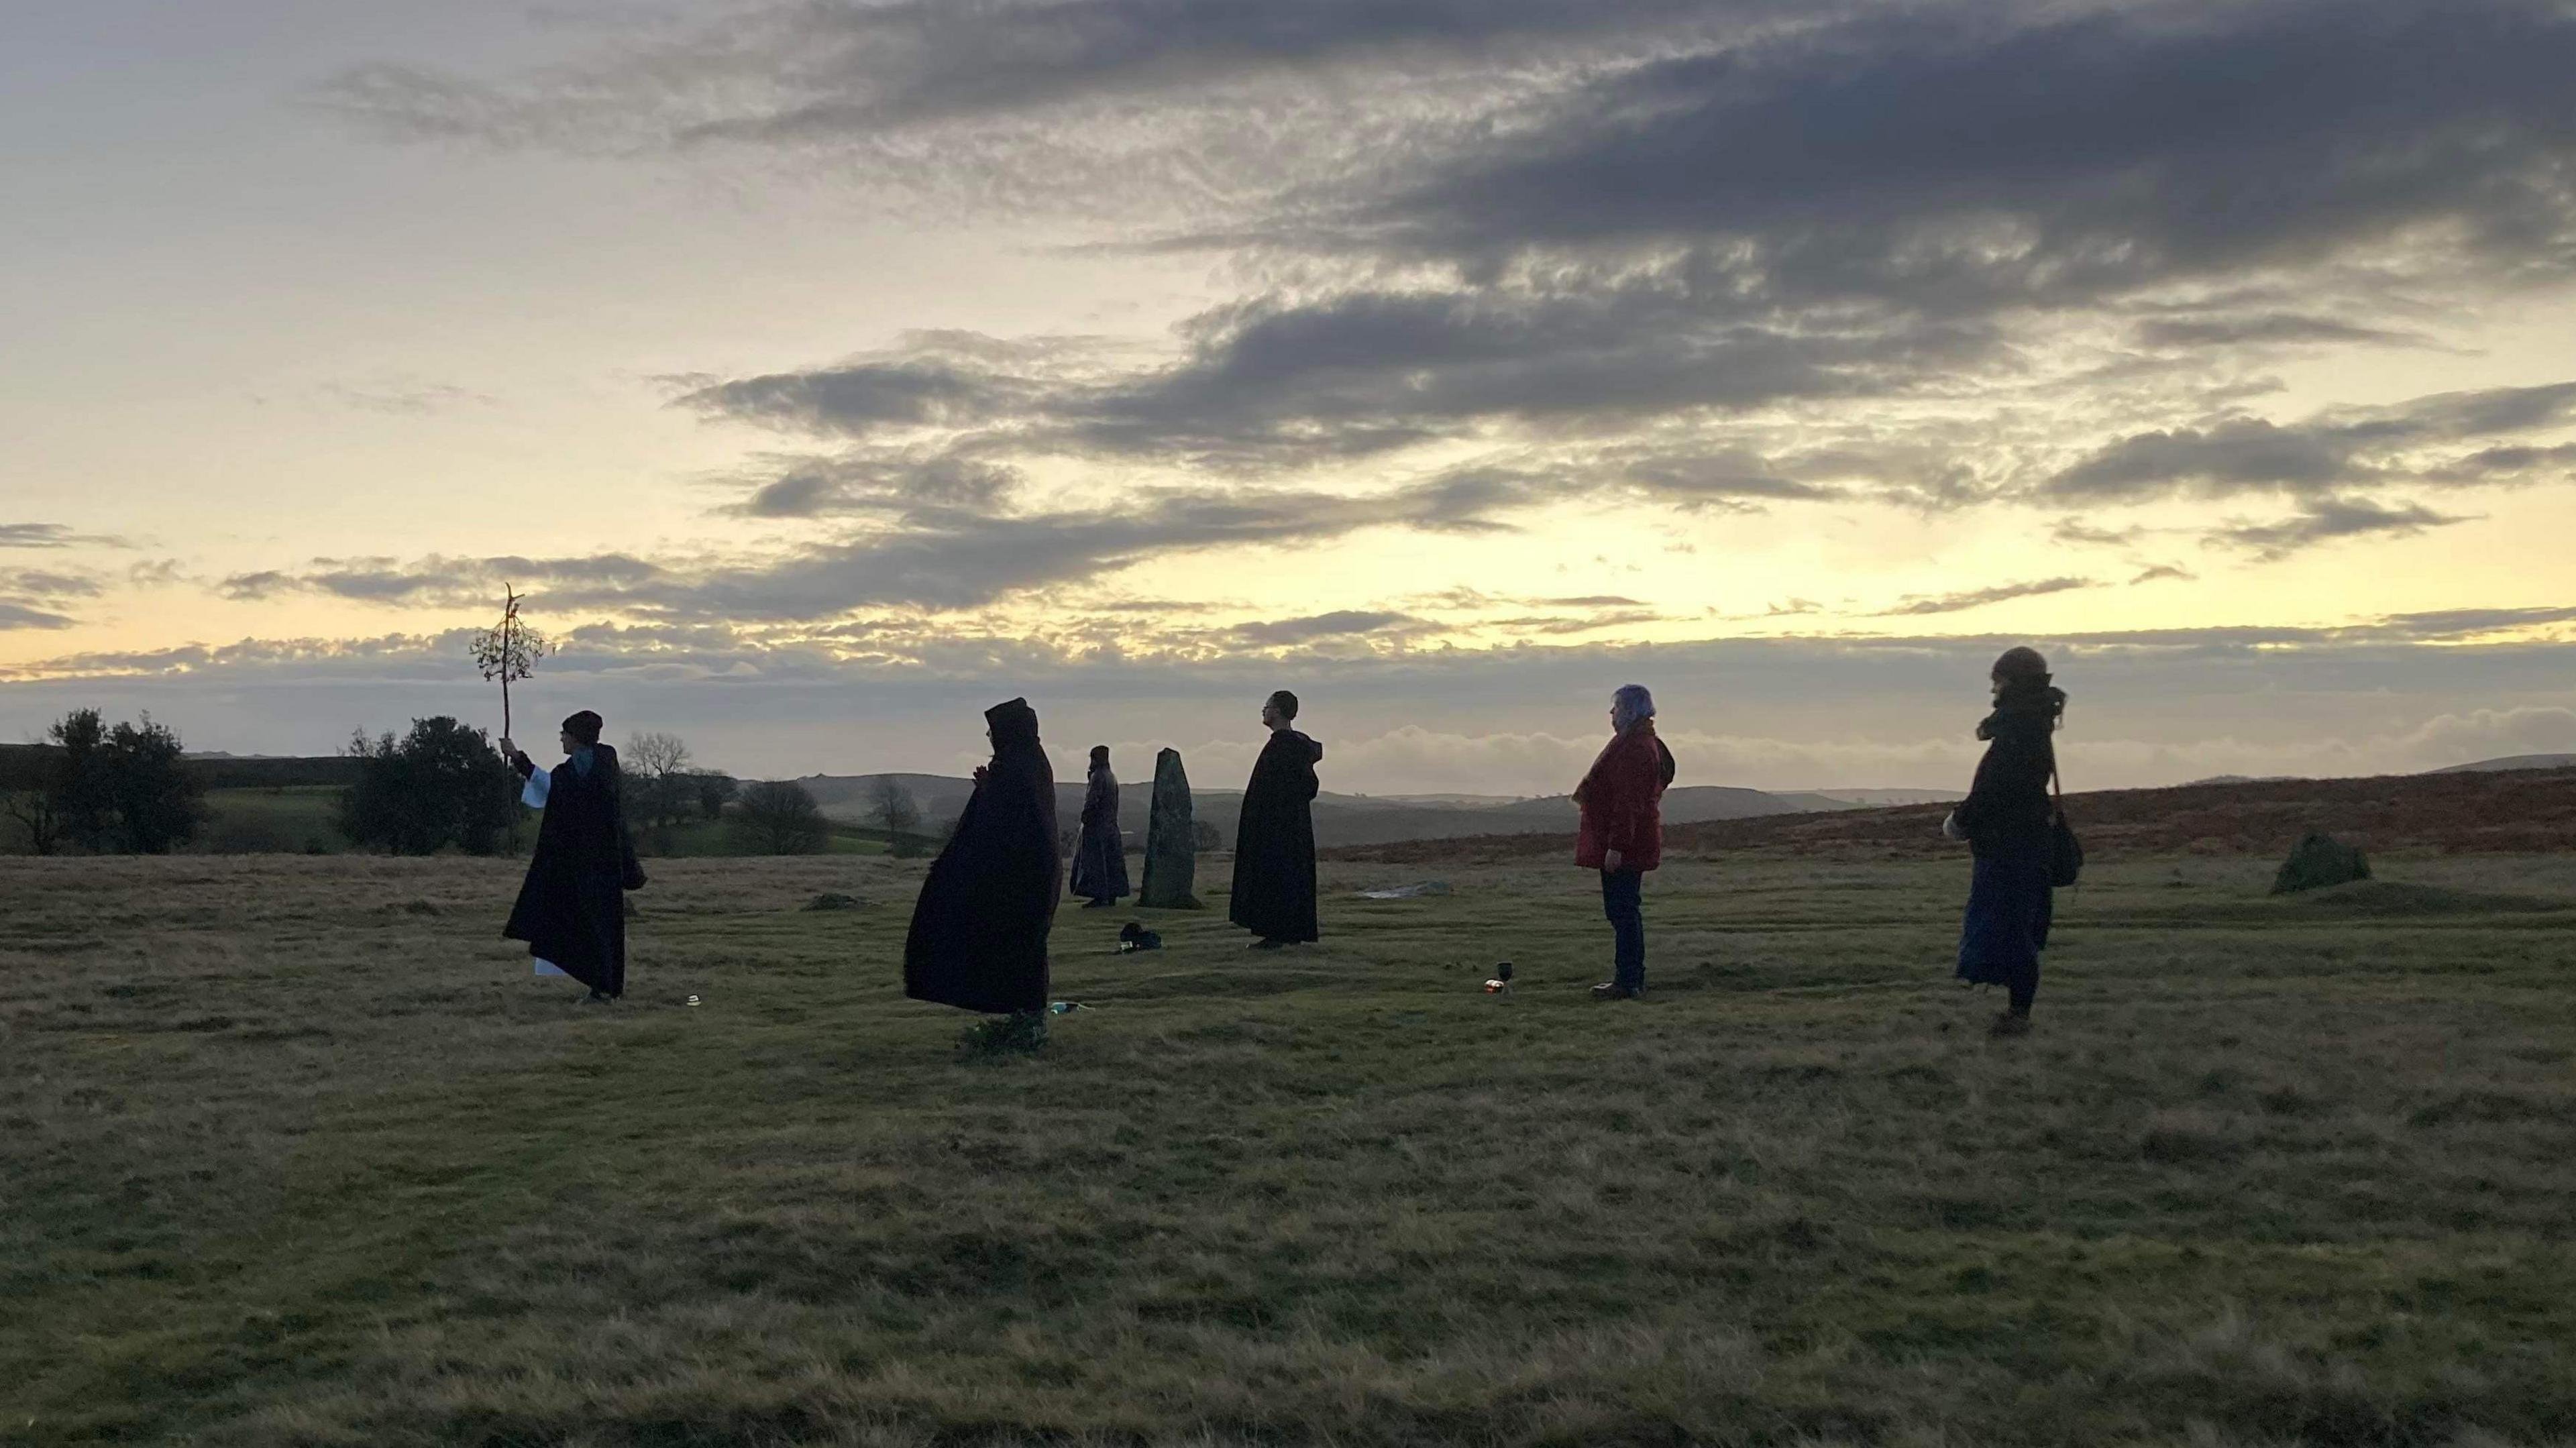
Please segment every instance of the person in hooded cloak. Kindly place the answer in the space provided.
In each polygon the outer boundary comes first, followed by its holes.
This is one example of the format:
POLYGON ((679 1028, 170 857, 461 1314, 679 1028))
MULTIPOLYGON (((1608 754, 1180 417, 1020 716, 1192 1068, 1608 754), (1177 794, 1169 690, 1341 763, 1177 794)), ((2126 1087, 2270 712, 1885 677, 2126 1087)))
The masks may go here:
POLYGON ((1080 834, 1071 871, 1071 893, 1086 899, 1085 908, 1107 908, 1130 892, 1123 839, 1119 823, 1120 785, 1111 769, 1108 746, 1099 744, 1091 750, 1086 793, 1080 819, 1080 834))
POLYGON ((618 759, 613 747, 598 742, 604 721, 586 709, 564 719, 559 740, 568 758, 552 769, 541 769, 507 737, 500 741, 505 756, 523 779, 522 803, 542 810, 540 829, 521 890, 503 932, 504 938, 526 942, 539 974, 566 974, 589 988, 585 1003, 604 1003, 622 996, 625 979, 625 920, 623 892, 642 888, 647 879, 638 864, 623 813, 618 759))
POLYGON ((1575 864, 1600 871, 1605 915, 1614 931, 1614 979, 1591 988, 1594 1000, 1636 1000, 1645 993, 1645 946, 1642 913, 1642 875, 1659 867, 1661 846, 1660 800, 1676 775, 1675 760, 1656 732, 1654 698, 1644 685, 1628 684, 1615 691, 1609 711, 1613 734, 1573 794, 1580 815, 1575 864))
POLYGON ((903 956, 907 997, 989 1014, 1025 1014, 1042 1019, 1049 993, 1048 937, 1062 881, 1053 774, 1039 737, 1037 716, 1024 699, 1012 699, 985 712, 994 756, 975 771, 975 787, 955 827, 928 871, 911 920, 903 956))
POLYGON ((1271 734, 1254 767, 1242 803, 1238 826, 1229 919, 1259 936, 1251 948, 1274 949, 1289 943, 1318 941, 1316 862, 1311 803, 1320 790, 1315 768, 1325 752, 1320 744, 1291 727, 1300 706, 1296 695, 1283 689, 1269 697, 1260 716, 1271 734))
POLYGON ((2009 1007, 1992 1025, 1994 1035, 2027 1035, 2040 966, 2054 916, 2050 858, 2054 811, 2050 785, 2056 769, 2053 739, 2066 703, 2066 694, 2055 687, 2043 656, 2026 646, 2005 651, 1990 673, 1995 708, 1976 730, 1976 737, 1989 743, 1966 797, 1943 824, 1948 837, 1969 842, 1974 859, 1956 971, 1961 981, 2005 986, 2009 1007))

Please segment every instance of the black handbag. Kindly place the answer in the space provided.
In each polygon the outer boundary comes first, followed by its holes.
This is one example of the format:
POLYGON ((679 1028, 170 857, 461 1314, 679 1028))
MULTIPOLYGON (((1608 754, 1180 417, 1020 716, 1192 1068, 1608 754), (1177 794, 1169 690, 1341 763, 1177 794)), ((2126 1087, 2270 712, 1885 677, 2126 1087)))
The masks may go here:
POLYGON ((2051 754, 2052 815, 2049 844, 2048 868, 2052 887, 2070 887, 2077 883, 2084 864, 2084 849, 2064 810, 2061 787, 2052 743, 2051 754))

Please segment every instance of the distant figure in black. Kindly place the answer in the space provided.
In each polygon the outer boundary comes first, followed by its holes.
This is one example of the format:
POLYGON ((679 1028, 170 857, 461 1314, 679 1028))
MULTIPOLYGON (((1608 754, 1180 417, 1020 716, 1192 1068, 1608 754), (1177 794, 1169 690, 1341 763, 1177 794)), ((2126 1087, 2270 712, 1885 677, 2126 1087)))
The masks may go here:
POLYGON ((1091 751, 1087 785, 1071 879, 1072 893, 1086 899, 1085 908, 1107 908, 1130 892, 1123 841, 1119 823, 1120 792, 1107 745, 1096 745, 1091 751))
POLYGON ((985 712, 994 756, 974 771, 975 787, 948 841, 930 867, 911 921, 905 948, 905 991, 909 997, 983 1013, 1025 1016, 1031 1037, 1041 1034, 1049 990, 1048 937, 1062 881, 1053 775, 1039 738, 1038 718, 1024 699, 1012 699, 985 712))
POLYGON ((1969 795, 1943 823, 1946 835, 1970 843, 1975 861, 1955 974, 1967 983, 2004 985, 2009 1007, 1991 1026, 1996 1035, 2024 1035, 2031 1029, 2030 1015, 2053 914, 2050 855, 2053 814, 2050 785, 2056 768, 2053 739, 2066 703, 2041 654, 2029 647, 2015 647, 1999 657, 1990 673, 1995 707, 1975 732, 1989 746, 1977 769, 1969 795))
POLYGON ((1300 706, 1296 695, 1284 689, 1270 696, 1260 715, 1271 736, 1257 760, 1242 802, 1238 828, 1229 919, 1257 934, 1252 949, 1275 949, 1290 943, 1318 940, 1317 885, 1311 805, 1320 788, 1314 768, 1323 756, 1322 746, 1291 727, 1300 706))
POLYGON ((598 742, 604 721, 587 709, 564 719, 559 739, 568 758, 550 770, 539 768, 506 737, 499 742, 505 756, 524 780, 522 802, 542 810, 541 825, 522 888, 502 936, 527 943, 539 974, 560 973, 590 988, 584 1003, 606 1003, 622 996, 625 976, 624 891, 642 888, 647 880, 637 861, 623 815, 618 760, 614 748, 598 742))

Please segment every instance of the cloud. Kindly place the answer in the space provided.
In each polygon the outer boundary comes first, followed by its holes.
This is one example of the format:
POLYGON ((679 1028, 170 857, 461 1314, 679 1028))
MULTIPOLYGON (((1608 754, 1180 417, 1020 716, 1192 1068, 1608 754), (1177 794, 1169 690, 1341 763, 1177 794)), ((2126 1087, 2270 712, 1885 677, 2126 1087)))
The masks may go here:
POLYGON ((131 544, 115 536, 75 533, 66 525, 50 523, 0 523, 0 549, 51 549, 84 546, 115 548, 131 548, 131 544))
POLYGON ((30 569, 0 570, 0 632, 26 630, 57 630, 74 626, 78 620, 57 610, 60 605, 71 600, 95 598, 105 591, 101 580, 88 573, 30 569))
POLYGON ((392 416, 424 416, 465 407, 496 407, 499 400, 487 394, 450 384, 403 379, 394 379, 370 383, 325 383, 318 389, 321 395, 349 408, 392 416))
POLYGON ((2132 586, 2161 581, 2192 581, 2198 576, 2188 569, 2173 564, 2159 564, 2149 566, 2131 578, 2130 582, 2132 586))
POLYGON ((770 519, 813 518, 846 514, 887 514, 915 505, 951 506, 980 512, 994 509, 1023 486, 1023 474, 1013 466, 950 453, 855 453, 841 457, 797 459, 772 479, 757 484, 746 499, 723 510, 736 516, 770 519))
POLYGON ((2352 343, 2393 346, 2426 346, 2431 340, 2420 333, 2363 325, 2339 319, 2284 312, 2257 312, 2241 314, 2216 313, 2151 318, 2138 324, 2135 332, 2141 345, 2156 348, 2319 345, 2352 343))
POLYGON ((19 630, 57 630, 72 627, 76 621, 67 616, 6 599, 0 599, 0 632, 19 630))
POLYGON ((2061 577, 2047 580, 2003 585, 1936 596, 1908 595, 1898 606, 1874 615, 1879 617, 1922 616, 1960 612, 2010 600, 2099 587, 2095 581, 2076 577, 2061 577))
POLYGON ((1301 643, 1322 638, 1337 638, 1398 632, 1422 622, 1409 615, 1394 612, 1342 610, 1318 615, 1236 625, 1230 632, 1236 637, 1252 644, 1270 646, 1301 643))
POLYGON ((2391 484, 2484 485, 2532 481, 2576 466, 2576 447, 2508 446, 2492 438, 2576 422, 2576 383, 2435 394, 2384 408, 2333 408, 2286 426, 2261 418, 2233 417, 2202 426, 2138 433, 2116 440, 2052 476, 2040 490, 2047 500, 2063 504, 2140 502, 2173 495, 2216 497, 2259 492, 2314 495, 2391 484), (2483 441, 2489 444, 2465 457, 2450 457, 2449 451, 2483 441))
POLYGON ((2269 523, 2240 523, 2211 532, 2208 542, 2250 550, 2262 561, 2274 561, 2310 547, 2337 540, 2369 536, 2409 537, 2431 529, 2470 521, 2466 517, 2439 513, 2415 503, 2387 505, 2362 497, 2327 497, 2306 501, 2290 516, 2269 523))

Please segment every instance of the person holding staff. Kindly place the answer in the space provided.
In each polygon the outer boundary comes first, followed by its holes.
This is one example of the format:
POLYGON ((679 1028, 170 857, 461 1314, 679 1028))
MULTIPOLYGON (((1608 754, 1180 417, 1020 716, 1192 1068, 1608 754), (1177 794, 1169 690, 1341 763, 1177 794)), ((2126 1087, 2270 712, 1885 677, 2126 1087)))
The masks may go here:
POLYGON ((1645 950, 1641 900, 1643 874, 1660 867, 1660 799, 1675 777, 1675 760, 1656 734, 1654 698, 1644 685, 1628 684, 1615 691, 1609 712, 1613 735, 1573 794, 1580 815, 1575 865, 1599 871, 1605 915, 1614 930, 1614 979, 1591 988, 1595 1001, 1637 1000, 1645 993, 1645 950))
POLYGON ((520 893, 502 935, 528 944, 538 974, 566 974, 590 989, 583 1003, 607 1003, 622 996, 625 977, 624 891, 641 889, 647 880, 637 860, 623 814, 617 751, 598 740, 604 723, 597 713, 585 709, 563 720, 559 739, 567 759, 551 770, 539 768, 506 737, 499 742, 505 757, 524 780, 522 803, 543 811, 537 840, 520 893))
POLYGON ((1955 975, 1964 982, 2003 985, 2008 991, 2008 1009, 1991 1024, 1993 1035, 2027 1035, 2040 966, 2054 916, 2050 856, 2054 815, 2050 788, 2056 767, 2053 740, 2068 697, 2055 686, 2043 656, 2027 646, 2002 653, 1990 671, 1994 710, 1977 726, 1976 737, 1988 743, 1967 796, 1944 822, 1945 835, 1969 843, 1974 859, 1955 975))

